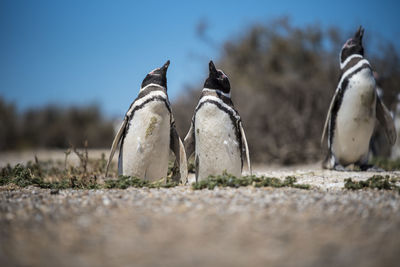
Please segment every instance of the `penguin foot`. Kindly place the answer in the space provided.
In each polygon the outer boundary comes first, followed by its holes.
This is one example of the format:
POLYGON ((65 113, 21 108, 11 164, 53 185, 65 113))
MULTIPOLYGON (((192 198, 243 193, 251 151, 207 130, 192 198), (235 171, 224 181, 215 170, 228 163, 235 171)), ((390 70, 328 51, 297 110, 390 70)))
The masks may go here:
POLYGON ((381 168, 374 166, 366 170, 368 172, 385 172, 385 170, 381 168))
POLYGON ((336 164, 333 168, 333 170, 340 171, 347 171, 345 167, 339 164, 336 164))
POLYGON ((363 164, 359 166, 361 170, 361 171, 372 172, 384 172, 385 170, 376 166, 375 166, 371 164, 363 164))

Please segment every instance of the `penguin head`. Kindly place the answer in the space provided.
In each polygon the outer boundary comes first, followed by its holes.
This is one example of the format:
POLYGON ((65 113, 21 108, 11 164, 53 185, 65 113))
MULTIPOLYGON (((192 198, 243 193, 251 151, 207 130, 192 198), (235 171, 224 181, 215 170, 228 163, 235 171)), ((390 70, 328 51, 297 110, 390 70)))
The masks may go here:
POLYGON ((204 88, 219 90, 226 94, 230 94, 230 85, 228 77, 220 70, 217 70, 212 60, 209 63, 209 76, 206 80, 204 84, 204 88))
POLYGON ((342 48, 340 56, 341 63, 342 63, 350 56, 356 54, 363 56, 364 56, 364 49, 362 44, 362 40, 364 33, 364 29, 360 26, 359 28, 352 38, 348 39, 342 48))
POLYGON ((169 66, 170 62, 168 59, 167 61, 162 67, 155 69, 146 75, 141 85, 141 88, 143 88, 148 85, 153 83, 164 87, 167 88, 167 80, 166 76, 167 70, 169 66))

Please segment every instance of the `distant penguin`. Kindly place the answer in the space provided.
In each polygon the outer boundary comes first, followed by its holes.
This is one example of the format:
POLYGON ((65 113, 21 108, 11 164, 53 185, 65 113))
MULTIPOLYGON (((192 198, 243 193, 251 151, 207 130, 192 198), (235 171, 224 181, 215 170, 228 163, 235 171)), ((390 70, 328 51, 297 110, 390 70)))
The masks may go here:
POLYGON ((393 113, 394 118, 394 122, 397 133, 397 139, 395 144, 392 148, 391 155, 391 157, 393 160, 400 159, 400 92, 397 96, 397 99, 395 109, 393 113))
POLYGON ((137 177, 145 180, 154 181, 167 177, 169 154, 170 149, 173 151, 176 157, 175 165, 180 167, 180 178, 181 182, 185 183, 187 178, 187 167, 186 156, 182 141, 178 135, 167 94, 167 83, 166 74, 170 61, 168 60, 163 66, 152 71, 146 76, 142 83, 138 96, 130 106, 125 116, 122 124, 113 142, 107 166, 106 174, 107 176, 109 166, 118 144, 120 144, 119 158, 118 163, 118 171, 120 175, 137 177))
POLYGON ((384 128, 385 132, 390 144, 393 145, 396 139, 396 132, 391 115, 379 96, 377 94, 377 88, 372 69, 369 63, 364 57, 364 49, 362 43, 364 30, 360 27, 352 39, 347 40, 342 49, 340 55, 341 78, 331 102, 328 112, 323 131, 321 142, 323 142, 326 132, 328 132, 328 154, 323 164, 323 168, 329 169, 344 170, 346 166, 353 164, 360 167, 361 170, 366 170, 373 166, 368 166, 368 158, 370 141, 377 119, 384 128))
POLYGON ((220 70, 216 69, 214 64, 211 60, 209 63, 209 77, 206 79, 199 102, 194 112, 190 129, 186 136, 184 141, 187 157, 190 157, 194 152, 195 154, 196 182, 206 178, 210 175, 220 175, 225 171, 240 178, 242 170, 244 154, 246 154, 247 162, 250 173, 251 169, 248 146, 240 117, 234 106, 230 96, 230 84, 227 76, 220 70))
MULTIPOLYGON (((388 158, 391 154, 392 147, 387 140, 385 129, 378 123, 376 123, 375 128, 373 134, 371 138, 370 149, 370 157, 388 158)), ((382 90, 381 83, 380 75, 375 71, 373 71, 373 73, 376 83, 377 97, 381 98, 379 99, 384 99, 384 91, 382 90)))

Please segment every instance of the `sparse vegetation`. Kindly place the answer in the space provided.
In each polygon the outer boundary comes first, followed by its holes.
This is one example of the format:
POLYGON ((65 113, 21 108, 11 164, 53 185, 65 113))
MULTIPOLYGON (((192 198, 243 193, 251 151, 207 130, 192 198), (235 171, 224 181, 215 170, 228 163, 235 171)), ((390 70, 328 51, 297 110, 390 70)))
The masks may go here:
MULTIPOLYGON (((100 160, 91 160, 83 163, 78 167, 70 166, 63 170, 61 162, 56 163, 51 161, 45 162, 29 162, 26 166, 19 164, 13 167, 8 165, 0 170, 0 186, 14 184, 20 187, 35 186, 48 189, 65 189, 69 188, 80 189, 98 189, 103 188, 110 189, 114 188, 123 189, 130 187, 143 188, 141 187, 154 188, 168 188, 177 186, 179 184, 173 181, 171 171, 168 175, 167 180, 163 179, 155 182, 146 181, 135 177, 124 176, 120 176, 115 179, 108 179, 101 183, 99 182, 98 178, 104 170, 105 162, 104 154, 100 160), (89 173, 84 166, 91 168, 89 173)), ((225 173, 218 176, 210 176, 208 179, 192 184, 192 188, 196 190, 207 188, 212 190, 216 187, 240 187, 244 186, 267 187, 273 187, 277 188, 286 187, 290 187, 302 189, 309 189, 311 185, 303 184, 296 184, 296 178, 292 176, 288 176, 283 180, 277 178, 269 177, 246 176, 239 178, 225 173)))
POLYGON ((387 171, 391 171, 400 170, 400 158, 395 160, 393 160, 386 158, 380 157, 376 157, 372 159, 370 163, 375 166, 383 169, 387 171))
MULTIPOLYGON (((154 182, 145 181, 138 178, 126 176, 120 176, 116 179, 112 179, 106 180, 103 185, 98 182, 96 171, 92 171, 91 175, 73 167, 67 170, 60 170, 54 167, 49 170, 44 168, 44 165, 48 165, 50 163, 40 163, 38 164, 29 162, 26 166, 19 164, 17 164, 14 168, 9 165, 0 170, 0 186, 11 184, 14 184, 20 187, 34 186, 47 189, 65 189, 69 188, 78 189, 96 189, 105 188, 110 189, 112 188, 125 189, 129 187, 167 188, 177 186, 179 183, 171 182, 164 183, 164 179, 154 182)), ((95 166, 102 166, 101 160, 95 161, 95 166)))
MULTIPOLYGON (((34 162, 30 161, 25 165, 19 164, 13 167, 9 165, 0 169, 0 185, 14 184, 21 187, 31 186, 36 186, 41 188, 58 189, 74 188, 77 189, 96 189, 102 187, 98 180, 98 178, 105 172, 106 161, 104 153, 98 160, 89 159, 87 148, 87 142, 85 142, 85 146, 82 152, 74 147, 66 151, 65 161, 54 162, 53 160, 45 161, 40 161, 36 156, 34 162), (80 160, 79 166, 68 165, 68 157, 73 150, 80 160)), ((114 164, 110 167, 115 170, 114 164)))
POLYGON ((105 181, 105 188, 112 188, 125 189, 129 187, 133 187, 140 188, 144 187, 153 188, 167 188, 174 187, 178 185, 178 183, 174 182, 167 181, 165 184, 164 181, 165 179, 158 180, 160 181, 152 182, 146 181, 135 177, 125 176, 120 176, 116 179, 110 180, 105 181))
POLYGON ((254 175, 250 176, 244 176, 239 178, 229 174, 225 172, 221 175, 215 176, 210 176, 206 179, 192 184, 192 189, 199 190, 207 188, 212 190, 216 187, 232 187, 236 188, 244 186, 267 187, 273 187, 277 188, 286 187, 290 187, 302 189, 310 189, 310 185, 306 184, 296 184, 296 178, 292 176, 286 177, 283 181, 279 178, 267 177, 262 176, 258 177, 254 175))
POLYGON ((375 175, 370 178, 364 181, 353 181, 351 178, 345 179, 345 183, 344 188, 351 190, 365 189, 366 188, 382 190, 398 190, 399 194, 400 192, 400 188, 397 184, 400 180, 399 178, 390 178, 390 176, 375 175))
POLYGON ((96 183, 96 179, 87 178, 74 175, 68 175, 66 174, 60 178, 56 180, 45 179, 38 174, 43 171, 42 167, 40 165, 28 163, 27 167, 19 164, 12 168, 13 167, 8 166, 1 169, 0 180, 0 185, 14 184, 20 187, 35 186, 42 188, 51 189, 65 189, 69 188, 82 189, 94 189, 99 188, 98 184, 96 183))
MULTIPOLYGON (((169 164, 167 177, 154 182, 145 181, 135 177, 121 176, 111 179, 104 176, 107 161, 103 152, 100 159, 90 159, 88 153, 87 142, 85 142, 82 150, 72 147, 65 152, 65 159, 57 161, 50 160, 46 161, 41 161, 35 156, 34 161, 29 161, 26 165, 18 164, 13 167, 8 165, 0 169, 0 186, 16 186, 21 187, 34 186, 47 189, 53 189, 55 194, 60 189, 65 189, 69 188, 76 189, 125 189, 129 187, 142 188, 167 188, 174 187, 179 185, 174 176, 179 170, 171 160, 169 164), (68 157, 73 152, 79 157, 79 165, 75 166, 68 164, 68 157)), ((312 185, 306 184, 298 184, 295 176, 288 176, 283 179, 279 178, 262 176, 248 176, 236 177, 225 172, 222 175, 210 176, 206 179, 192 184, 192 189, 196 190, 207 189, 213 190, 216 187, 230 187, 234 188, 250 186, 259 187, 270 187, 277 188, 288 187, 302 189, 310 189, 312 185)), ((400 194, 400 177, 395 177, 376 175, 364 181, 354 181, 350 178, 345 180, 345 184, 344 188, 352 190, 371 188, 371 189, 398 190, 400 194)), ((115 173, 116 169, 115 164, 111 164, 111 171, 115 173)), ((396 162, 389 166, 396 166, 396 162)))
MULTIPOLYGON (((175 182, 173 174, 176 170, 172 161, 170 163, 167 177, 154 182, 145 181, 136 177, 122 176, 112 179, 105 178, 103 175, 105 170, 106 162, 105 156, 103 153, 100 159, 89 159, 87 149, 80 151, 75 148, 67 150, 65 161, 55 162, 51 160, 47 161, 39 161, 36 157, 34 162, 30 161, 26 165, 18 164, 12 168, 10 165, 0 169, 0 186, 15 185, 20 187, 35 186, 41 188, 58 190, 70 188, 77 189, 99 189, 103 188, 110 189, 114 188, 119 189, 125 189, 129 187, 133 187, 140 188, 144 187, 151 188, 168 188, 177 186, 180 183, 175 182), (72 166, 68 165, 68 159, 69 151, 74 151, 78 156, 80 160, 79 166, 72 166)), ((216 187, 240 187, 244 186, 265 187, 290 187, 304 189, 309 189, 311 185, 303 184, 296 184, 296 178, 292 176, 288 176, 283 180, 277 178, 269 177, 246 176, 239 178, 226 173, 218 176, 211 176, 206 180, 193 184, 192 188, 196 190, 205 188, 212 189, 216 187)), ((116 166, 112 164, 111 168, 116 172, 116 166)))

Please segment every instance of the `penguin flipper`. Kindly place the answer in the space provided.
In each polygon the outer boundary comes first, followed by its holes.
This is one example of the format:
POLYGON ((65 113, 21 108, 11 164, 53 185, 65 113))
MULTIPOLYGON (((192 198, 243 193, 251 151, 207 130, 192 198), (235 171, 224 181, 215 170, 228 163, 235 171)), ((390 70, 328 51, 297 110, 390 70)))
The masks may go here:
POLYGON ((175 155, 176 159, 174 165, 178 165, 179 166, 180 174, 180 182, 181 182, 186 185, 188 173, 187 164, 187 160, 185 150, 182 142, 179 136, 175 126, 174 120, 171 124, 170 137, 171 138, 170 143, 170 148, 173 152, 175 155))
POLYGON ((321 139, 321 146, 323 143, 324 139, 327 132, 329 122, 331 117, 331 113, 335 102, 337 101, 337 97, 339 92, 339 88, 337 88, 333 97, 332 98, 328 111, 324 125, 323 131, 321 139))
POLYGON ((382 126, 384 127, 387 138, 389 142, 392 146, 395 144, 397 136, 395 127, 393 119, 389 111, 382 101, 378 95, 377 99, 376 108, 376 114, 377 118, 382 126))
POLYGON ((188 172, 187 159, 185 149, 181 139, 179 137, 179 145, 180 163, 179 165, 180 169, 180 181, 184 184, 186 184, 188 181, 188 172))
POLYGON ((107 164, 105 176, 109 175, 108 174, 109 167, 113 158, 115 152, 117 147, 121 140, 122 136, 123 133, 126 127, 128 121, 128 117, 126 115, 113 141, 110 152, 109 158, 107 164))
POLYGON ((184 139, 184 147, 186 152, 187 160, 195 151, 195 139, 194 126, 192 121, 191 126, 185 138, 184 139))
POLYGON ((252 175, 252 170, 250 160, 248 145, 245 133, 241 122, 239 122, 239 125, 242 138, 243 143, 245 147, 246 155, 247 162, 248 168, 250 175, 252 175))

